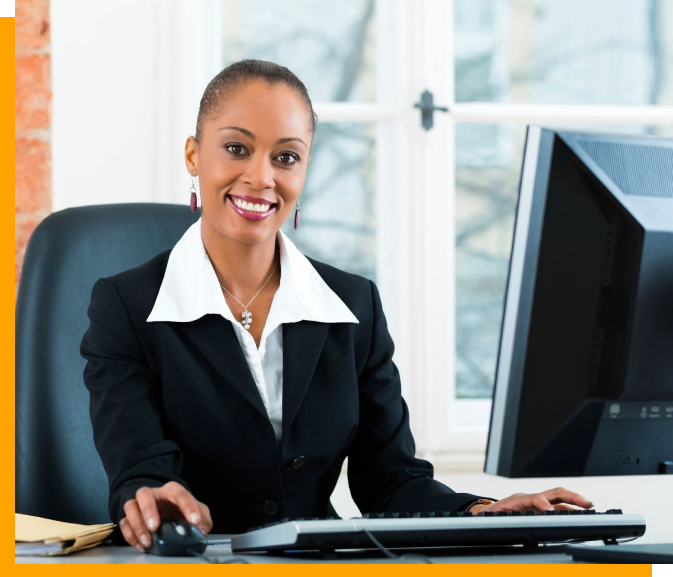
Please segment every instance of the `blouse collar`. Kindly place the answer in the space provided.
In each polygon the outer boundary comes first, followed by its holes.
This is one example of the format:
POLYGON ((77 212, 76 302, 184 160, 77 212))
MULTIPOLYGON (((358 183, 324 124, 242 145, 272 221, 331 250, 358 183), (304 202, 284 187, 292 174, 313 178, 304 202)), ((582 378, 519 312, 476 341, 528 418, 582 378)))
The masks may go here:
MULTIPOLYGON (((225 300, 212 264, 204 247, 201 235, 201 217, 184 234, 170 253, 164 277, 156 300, 147 322, 164 321, 191 322, 207 314, 219 314, 233 323, 243 327, 234 317, 225 300)), ((279 241, 281 274, 280 285, 274 297, 267 324, 291 323, 306 320, 328 323, 347 322, 360 323, 346 305, 325 282, 310 262, 280 229, 276 235, 279 241)))

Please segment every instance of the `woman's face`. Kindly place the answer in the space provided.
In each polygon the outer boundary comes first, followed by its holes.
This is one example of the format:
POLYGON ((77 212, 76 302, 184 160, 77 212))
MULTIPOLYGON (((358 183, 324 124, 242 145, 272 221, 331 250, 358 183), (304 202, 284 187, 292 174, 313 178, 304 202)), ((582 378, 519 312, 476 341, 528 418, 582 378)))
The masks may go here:
POLYGON ((188 170, 199 177, 203 224, 212 226, 224 236, 246 243, 256 243, 274 237, 291 212, 302 190, 307 172, 312 135, 310 131, 310 112, 301 97, 284 83, 270 85, 265 81, 249 81, 225 98, 219 111, 204 123, 201 142, 197 144, 192 135, 187 140, 185 156, 188 170))

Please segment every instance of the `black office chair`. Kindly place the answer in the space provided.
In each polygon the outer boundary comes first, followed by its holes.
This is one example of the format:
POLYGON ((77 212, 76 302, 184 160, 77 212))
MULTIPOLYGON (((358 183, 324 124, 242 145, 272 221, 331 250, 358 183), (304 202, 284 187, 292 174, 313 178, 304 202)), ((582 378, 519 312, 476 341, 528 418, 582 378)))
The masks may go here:
POLYGON ((193 214, 187 206, 147 203, 128 203, 70 208, 51 214, 35 230, 27 246, 16 306, 16 404, 16 473, 15 512, 70 522, 93 524, 109 522, 107 476, 94 444, 89 411, 89 394, 83 382, 84 359, 79 354, 80 342, 90 323, 86 314, 94 281, 143 264, 157 254, 173 247, 190 225, 200 217, 200 209, 193 214))

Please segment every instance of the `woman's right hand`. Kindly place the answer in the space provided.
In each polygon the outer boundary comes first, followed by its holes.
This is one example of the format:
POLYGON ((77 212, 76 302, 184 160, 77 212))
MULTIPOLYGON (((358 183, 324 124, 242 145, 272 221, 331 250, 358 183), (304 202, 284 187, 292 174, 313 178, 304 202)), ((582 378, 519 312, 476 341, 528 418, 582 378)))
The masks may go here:
POLYGON ((158 488, 142 487, 137 490, 135 499, 128 499, 124 505, 125 517, 120 520, 119 526, 126 541, 140 551, 145 552, 146 548, 150 546, 152 539, 150 532, 155 532, 159 526, 161 518, 169 518, 184 519, 198 526, 201 531, 205 534, 211 530, 213 525, 208 506, 198 501, 184 486, 177 482, 171 481, 158 488))

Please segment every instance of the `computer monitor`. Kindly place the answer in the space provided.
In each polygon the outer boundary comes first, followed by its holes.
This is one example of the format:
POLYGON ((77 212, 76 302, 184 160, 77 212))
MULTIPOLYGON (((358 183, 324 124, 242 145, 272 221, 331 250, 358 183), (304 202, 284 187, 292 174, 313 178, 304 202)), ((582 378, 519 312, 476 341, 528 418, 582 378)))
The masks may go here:
POLYGON ((531 126, 527 133, 497 365, 485 472, 508 477, 531 477, 673 473, 673 140, 550 130, 531 126))

